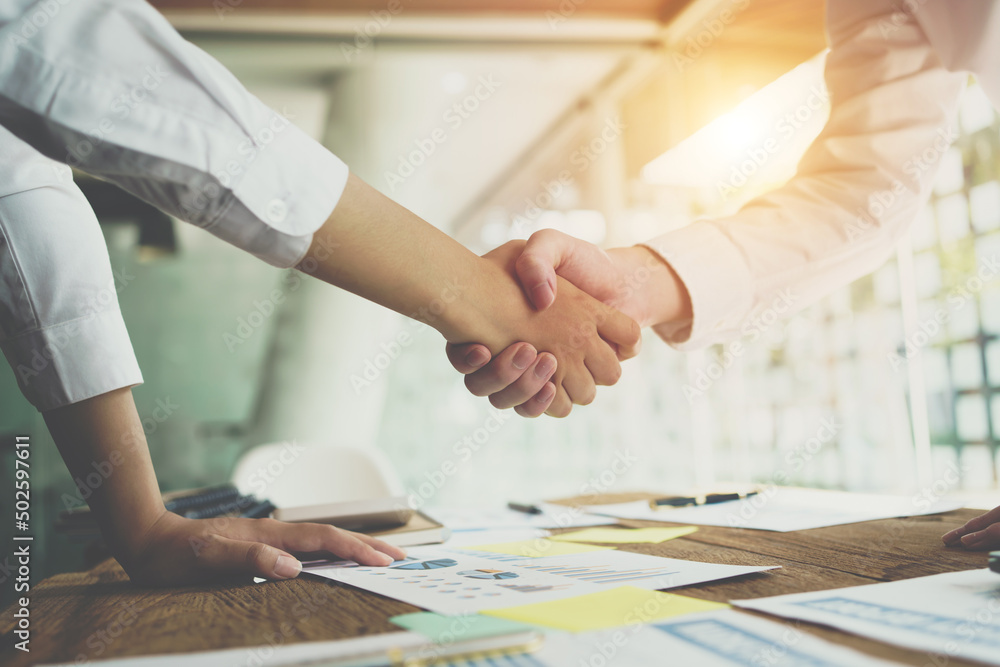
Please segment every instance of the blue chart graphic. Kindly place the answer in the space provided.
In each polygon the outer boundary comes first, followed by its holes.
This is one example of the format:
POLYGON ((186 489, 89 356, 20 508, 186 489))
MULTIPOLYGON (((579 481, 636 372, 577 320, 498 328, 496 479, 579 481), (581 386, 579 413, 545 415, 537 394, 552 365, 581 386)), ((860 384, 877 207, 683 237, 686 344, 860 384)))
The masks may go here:
POLYGON ((445 568, 456 566, 458 562, 452 559, 436 559, 424 561, 414 561, 406 562, 401 565, 391 567, 390 569, 403 570, 429 570, 445 568))
POLYGON ((513 579, 519 576, 515 573, 500 570, 484 569, 471 570, 461 571, 457 573, 460 576, 476 579, 496 580, 509 579, 513 579))
POLYGON ((663 568, 647 568, 628 570, 616 570, 609 567, 602 566, 586 567, 550 566, 542 565, 520 564, 524 568, 573 578, 599 584, 611 584, 670 575, 679 572, 663 568))
POLYGON ((829 662, 813 655, 806 654, 791 647, 751 633, 730 624, 714 620, 678 622, 653 626, 658 629, 718 656, 731 660, 736 664, 768 664, 763 660, 777 649, 781 650, 782 663, 808 667, 836 667, 837 663, 829 662))
POLYGON ((1000 649, 1000 626, 995 622, 987 624, 976 623, 960 618, 948 617, 912 610, 896 608, 840 597, 830 597, 793 603, 800 606, 821 611, 835 615, 890 627, 908 630, 922 634, 929 634, 948 639, 1000 649))

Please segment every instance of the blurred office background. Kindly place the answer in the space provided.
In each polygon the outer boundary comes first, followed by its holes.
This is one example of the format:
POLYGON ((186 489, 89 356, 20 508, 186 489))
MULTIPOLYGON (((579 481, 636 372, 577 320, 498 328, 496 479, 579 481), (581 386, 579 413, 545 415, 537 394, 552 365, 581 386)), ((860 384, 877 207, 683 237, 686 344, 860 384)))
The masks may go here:
MULTIPOLYGON (((205 234, 90 183, 116 271, 118 295, 146 381, 134 391, 163 491, 228 481, 238 457, 257 445, 288 441, 380 451, 398 471, 407 494, 419 505, 485 505, 601 491, 709 489, 724 483, 788 483, 853 490, 964 495, 973 506, 997 505, 1000 405, 1000 281, 972 281, 983 260, 1000 251, 1000 122, 979 88, 970 80, 955 145, 940 157, 941 173, 931 201, 892 261, 789 320, 764 325, 735 358, 719 348, 685 356, 648 334, 640 358, 626 364, 621 382, 564 420, 522 420, 509 411, 498 419, 485 400, 470 396, 444 356, 441 336, 404 318, 294 273, 273 269, 205 234), (941 308, 948 322, 931 326, 941 308)), ((248 88, 341 156, 361 177, 479 253, 549 226, 608 247, 636 243, 704 216, 723 215, 785 180, 825 120, 823 3, 816 0, 522 0, 344 0, 154 0, 187 37, 232 69, 248 88), (761 160, 759 148, 772 139, 779 148, 761 160)), ((0 435, 32 435, 35 525, 66 508, 74 488, 39 417, 19 394, 11 371, 0 372, 0 435)), ((81 565, 80 546, 50 531, 41 536, 45 574, 81 565)), ((4 448, 6 475, 13 455, 4 448)))

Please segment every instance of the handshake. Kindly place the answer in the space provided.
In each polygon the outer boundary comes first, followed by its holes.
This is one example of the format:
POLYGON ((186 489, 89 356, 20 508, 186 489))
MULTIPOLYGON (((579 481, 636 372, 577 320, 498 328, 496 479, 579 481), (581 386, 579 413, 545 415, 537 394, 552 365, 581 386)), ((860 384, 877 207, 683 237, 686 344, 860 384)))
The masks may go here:
MULTIPOLYGON (((604 251, 591 244, 553 230, 541 230, 526 241, 511 241, 483 256, 510 277, 516 279, 534 310, 529 311, 513 339, 520 342, 494 344, 495 357, 486 341, 464 333, 458 337, 446 335, 448 357, 454 367, 466 376, 466 387, 476 396, 486 396, 497 409, 513 408, 523 417, 536 417, 544 413, 560 418, 569 415, 573 404, 587 405, 595 398, 597 385, 615 385, 621 374, 620 362, 635 356, 639 352, 642 326, 662 326, 661 332, 672 334, 690 326, 691 308, 687 291, 670 266, 654 251, 641 245, 604 251)), ((495 284, 489 301, 503 300, 506 288, 495 284)), ((486 315, 497 320, 499 309, 486 315)))

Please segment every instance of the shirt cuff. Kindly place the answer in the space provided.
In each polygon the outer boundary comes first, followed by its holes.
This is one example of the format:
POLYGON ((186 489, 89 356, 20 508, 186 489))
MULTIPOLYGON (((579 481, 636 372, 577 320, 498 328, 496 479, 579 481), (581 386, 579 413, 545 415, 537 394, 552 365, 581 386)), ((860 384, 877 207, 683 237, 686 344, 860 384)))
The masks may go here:
POLYGON ((120 310, 113 308, 95 312, 91 315, 40 330, 29 331, 12 338, 0 341, 0 348, 13 370, 22 393, 39 411, 43 412, 74 403, 121 388, 141 384, 143 380, 120 310))
POLYGON ((313 233, 328 219, 342 196, 349 174, 348 165, 287 120, 275 114, 270 131, 258 139, 257 153, 232 189, 233 203, 205 229, 214 235, 247 251, 272 265, 284 268, 295 266, 304 256, 310 245, 313 233))
POLYGON ((681 351, 697 350, 731 338, 738 334, 740 324, 751 310, 753 291, 752 277, 744 257, 732 241, 711 221, 699 221, 651 240, 643 245, 660 255, 673 269, 688 291, 691 301, 693 317, 689 326, 680 328, 671 323, 654 326, 653 330, 672 346, 681 351))

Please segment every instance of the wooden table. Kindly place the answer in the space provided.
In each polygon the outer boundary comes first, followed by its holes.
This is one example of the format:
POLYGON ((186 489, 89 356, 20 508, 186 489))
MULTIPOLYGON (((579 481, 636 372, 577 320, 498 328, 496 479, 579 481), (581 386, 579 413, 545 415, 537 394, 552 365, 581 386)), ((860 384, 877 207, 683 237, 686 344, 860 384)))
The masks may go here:
MULTIPOLYGON (((14 620, 11 607, 0 614, 0 664, 13 667, 46 662, 68 662, 134 655, 285 644, 310 640, 327 640, 396 631, 387 618, 417 610, 414 606, 324 580, 303 577, 289 581, 192 587, 181 589, 141 589, 131 585, 117 563, 108 561, 87 572, 56 575, 34 586, 31 597, 32 638, 30 655, 15 649, 14 620)), ((740 565, 782 565, 780 570, 672 591, 717 602, 852 586, 986 567, 987 554, 943 547, 939 537, 981 512, 961 510, 939 515, 878 521, 789 533, 778 533, 729 528, 703 527, 691 535, 656 545, 623 545, 626 550, 668 557, 740 565)), ((873 655, 924 667, 928 662, 927 654, 902 650, 825 628, 809 626, 814 634, 873 655)), ((637 498, 633 493, 601 499, 612 503, 637 498)), ((973 664, 952 658, 948 667, 973 664)), ((641 526, 649 523, 623 520, 626 525, 641 526)))

